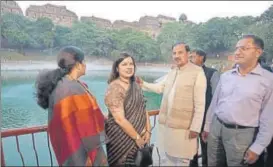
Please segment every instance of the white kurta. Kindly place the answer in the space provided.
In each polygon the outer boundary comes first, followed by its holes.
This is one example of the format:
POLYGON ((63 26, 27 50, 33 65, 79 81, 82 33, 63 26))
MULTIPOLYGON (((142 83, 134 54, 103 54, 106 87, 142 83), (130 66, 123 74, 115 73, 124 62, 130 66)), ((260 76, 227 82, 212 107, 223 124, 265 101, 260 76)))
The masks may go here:
MULTIPOLYGON (((160 161, 160 165, 167 166, 188 166, 190 159, 191 161, 198 151, 198 142, 197 138, 193 139, 189 139, 189 130, 169 128, 163 124, 157 123, 157 133, 156 137, 155 148, 153 152, 154 165, 159 165, 159 159, 160 161), (157 151, 158 148, 158 153, 157 151), (158 154, 159 151, 159 156, 158 154)), ((164 76, 166 77, 157 84, 151 84, 144 81, 143 88, 145 90, 152 91, 158 93, 162 93, 164 89, 164 84, 168 76, 164 76)), ((176 79, 174 84, 168 96, 167 113, 167 119, 168 119, 170 111, 171 110, 176 89, 176 79)))
MULTIPOLYGON (((183 79, 187 80, 187 77, 192 77, 184 74, 189 74, 188 72, 192 70, 197 70, 199 71, 196 78, 192 97, 194 98, 193 105, 194 113, 193 117, 191 121, 190 129, 193 131, 200 132, 203 120, 203 116, 205 107, 206 78, 202 69, 198 69, 193 65, 189 63, 189 64, 179 69, 173 69, 178 71, 172 71, 167 75, 159 82, 155 84, 144 82, 142 86, 143 90, 155 92, 160 94, 170 92, 163 95, 163 100, 167 100, 166 104, 162 104, 165 109, 166 106, 166 120, 170 120, 170 113, 173 107, 174 96, 178 90, 177 89, 178 85, 181 80, 181 76, 178 75, 183 75, 183 79), (173 78, 173 85, 165 85, 166 84, 170 84, 173 78), (165 91, 165 87, 169 89, 170 86, 170 91, 165 91), (183 73, 184 70, 187 70, 187 72, 183 73), (174 72, 176 74, 173 76, 174 72)), ((193 139, 189 139, 190 130, 181 129, 177 129, 171 128, 164 124, 159 124, 158 122, 157 129, 156 139, 155 146, 155 150, 153 151, 154 165, 158 166, 158 161, 160 157, 160 166, 187 166, 190 159, 191 161, 198 151, 198 142, 197 138, 193 139), (157 148, 159 152, 158 156, 157 148)), ((182 99, 180 105, 189 105, 182 99)), ((184 93, 182 92, 179 90, 180 93, 184 93)))
MULTIPOLYGON (((189 160, 193 159, 193 156, 197 153, 198 147, 198 142, 196 138, 194 139, 189 139, 189 130, 169 128, 163 124, 158 124, 158 127, 156 141, 155 145, 158 149, 160 155, 161 165, 170 165, 174 163, 169 162, 169 158, 166 157, 166 153, 172 157, 180 158, 182 163, 183 159, 189 159, 189 160)), ((172 88, 168 97, 168 114, 170 113, 170 109, 171 109, 174 96, 174 94, 176 87, 176 80, 173 87, 174 88, 172 88)), ((155 165, 158 164, 159 158, 156 148, 153 153, 153 157, 155 162, 155 165)))

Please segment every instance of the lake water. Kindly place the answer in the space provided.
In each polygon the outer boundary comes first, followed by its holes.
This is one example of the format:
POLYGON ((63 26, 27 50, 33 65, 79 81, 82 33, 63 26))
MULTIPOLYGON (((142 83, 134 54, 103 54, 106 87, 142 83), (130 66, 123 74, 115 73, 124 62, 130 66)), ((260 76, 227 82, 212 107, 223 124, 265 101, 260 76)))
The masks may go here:
MULTIPOLYGON (((2 123, 1 128, 3 129, 30 127, 40 125, 47 125, 47 112, 39 107, 36 103, 34 97, 34 82, 38 71, 1 71, 1 81, 2 87, 1 91, 2 113, 2 123)), ((103 112, 107 112, 106 108, 103 101, 105 91, 108 83, 106 82, 110 72, 106 70, 102 71, 91 70, 86 72, 88 74, 80 79, 88 84, 90 90, 95 96, 103 112)), ((5 155, 6 166, 22 166, 22 161, 16 147, 16 137, 3 138, 3 147, 5 155)), ((26 166, 36 166, 36 160, 31 138, 31 135, 26 135, 22 136, 18 136, 20 147, 24 160, 26 166)), ((50 158, 47 143, 46 133, 35 134, 35 145, 38 155, 39 164, 45 166, 50 165, 50 158)), ((147 110, 158 109, 160 105, 161 96, 154 93, 146 92, 144 94, 147 101, 147 110)), ((165 72, 156 72, 156 70, 147 72, 143 71, 139 72, 136 74, 145 80, 151 82, 167 73, 165 72)), ((54 165, 56 165, 55 157, 53 157, 54 165)))

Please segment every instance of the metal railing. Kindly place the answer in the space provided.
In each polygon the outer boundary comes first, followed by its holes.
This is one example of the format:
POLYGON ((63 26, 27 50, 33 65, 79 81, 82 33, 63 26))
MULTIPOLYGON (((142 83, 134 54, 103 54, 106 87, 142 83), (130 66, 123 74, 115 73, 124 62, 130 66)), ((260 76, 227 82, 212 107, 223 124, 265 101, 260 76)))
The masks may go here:
MULTIPOLYGON (((22 153, 20 149, 19 141, 18 136, 25 135, 30 135, 32 136, 31 141, 32 139, 32 145, 34 153, 35 153, 36 163, 37 166, 40 166, 39 161, 38 154, 36 149, 35 140, 35 136, 34 134, 45 132, 48 132, 47 131, 47 126, 37 126, 35 127, 27 128, 13 129, 5 130, 1 132, 1 166, 5 167, 5 157, 3 149, 2 140, 2 138, 13 137, 17 138, 16 139, 16 143, 17 151, 20 156, 23 166, 25 166, 25 161, 22 153)), ((47 146, 49 151, 51 166, 53 166, 53 160, 52 153, 50 147, 50 142, 49 138, 48 133, 46 133, 47 135, 47 146)), ((154 116, 153 128, 155 127, 156 123, 156 116, 158 115, 159 111, 157 110, 150 110, 149 113, 150 117, 154 116)))

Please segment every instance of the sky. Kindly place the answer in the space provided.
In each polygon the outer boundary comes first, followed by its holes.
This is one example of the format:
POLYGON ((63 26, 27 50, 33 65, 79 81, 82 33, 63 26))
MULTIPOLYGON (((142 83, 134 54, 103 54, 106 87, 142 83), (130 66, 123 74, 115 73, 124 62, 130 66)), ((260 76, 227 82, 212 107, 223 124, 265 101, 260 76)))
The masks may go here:
POLYGON ((214 17, 219 17, 244 16, 249 15, 254 16, 258 16, 271 6, 273 3, 273 1, 17 1, 24 13, 29 5, 43 5, 47 3, 58 5, 65 5, 67 9, 72 11, 76 13, 78 17, 85 16, 92 16, 104 18, 109 20, 112 22, 116 20, 133 21, 138 21, 141 16, 149 15, 150 16, 156 16, 160 14, 173 17, 178 19, 181 13, 185 13, 189 20, 197 23, 206 21, 214 17))

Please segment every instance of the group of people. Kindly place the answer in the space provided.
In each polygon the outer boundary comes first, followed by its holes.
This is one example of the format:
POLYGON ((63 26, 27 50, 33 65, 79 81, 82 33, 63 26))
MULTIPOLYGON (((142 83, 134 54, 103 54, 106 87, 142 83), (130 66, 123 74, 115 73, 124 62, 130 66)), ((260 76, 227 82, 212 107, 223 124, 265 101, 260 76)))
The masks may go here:
POLYGON ((84 59, 84 54, 82 50, 73 46, 63 47, 58 56, 58 68, 54 70, 41 72, 38 76, 36 82, 36 89, 37 103, 44 109, 48 109, 48 132, 51 142, 58 164, 62 166, 119 166, 123 165, 134 166, 135 162, 135 156, 139 148, 142 148, 149 143, 151 135, 151 129, 149 116, 146 110, 146 101, 140 86, 136 83, 135 74, 136 65, 133 57, 126 53, 122 53, 119 59, 114 62, 111 74, 108 83, 109 85, 105 94, 105 104, 109 111, 108 116, 104 116, 94 96, 88 89, 87 85, 78 79, 85 74, 86 66, 84 59), (104 150, 105 143, 106 144, 107 156, 104 150))
POLYGON ((135 76, 136 68, 135 58, 124 52, 113 64, 104 100, 109 112, 107 116, 104 116, 93 94, 88 90, 88 86, 78 79, 85 74, 86 66, 84 60, 84 54, 79 48, 72 46, 64 47, 58 56, 58 68, 54 70, 40 73, 36 79, 37 101, 38 105, 49 111, 48 118, 48 132, 59 166, 135 166, 136 154, 139 148, 143 148, 150 142, 151 130, 149 115, 146 110, 146 102, 142 91, 150 91, 163 94, 159 114, 155 146, 158 151, 153 151, 153 166, 198 166, 198 149, 200 140, 202 153, 202 166, 237 166, 260 165, 264 163, 264 151, 267 150, 268 154, 266 165, 272 166, 272 151, 273 122, 269 120, 273 118, 273 75, 261 66, 259 60, 264 48, 263 40, 255 35, 245 35, 238 42, 234 53, 236 66, 232 69, 222 74, 216 70, 205 66, 206 54, 203 50, 197 49, 191 51, 189 46, 185 43, 181 42, 174 44, 172 48, 172 56, 174 64, 166 76, 159 83, 149 83, 140 78, 135 76), (106 144, 106 153, 102 147, 106 144))

